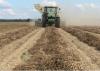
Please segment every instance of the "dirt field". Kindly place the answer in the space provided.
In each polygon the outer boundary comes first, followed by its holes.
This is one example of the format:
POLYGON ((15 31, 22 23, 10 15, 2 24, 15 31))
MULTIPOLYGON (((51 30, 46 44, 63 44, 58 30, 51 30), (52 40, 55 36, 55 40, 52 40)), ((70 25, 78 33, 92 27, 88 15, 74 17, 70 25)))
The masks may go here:
POLYGON ((4 33, 15 30, 19 28, 25 27, 29 26, 28 25, 27 26, 28 22, 0 22, 0 34, 3 33, 4 33))
MULTIPOLYGON (((16 24, 16 25, 21 27, 18 27, 18 28, 11 24, 6 27, 12 27, 12 26, 15 27, 4 32, 0 35, 0 70, 8 70, 12 71, 21 70, 65 70, 76 71, 74 70, 83 71, 87 71, 91 70, 93 71, 100 70, 100 52, 99 50, 100 46, 99 41, 100 43, 100 34, 95 33, 90 31, 88 31, 81 29, 78 27, 64 27, 60 28, 50 27, 44 28, 27 25, 23 24, 19 25, 16 24)), ((7 26, 5 24, 5 26, 3 25, 5 27, 7 26)))

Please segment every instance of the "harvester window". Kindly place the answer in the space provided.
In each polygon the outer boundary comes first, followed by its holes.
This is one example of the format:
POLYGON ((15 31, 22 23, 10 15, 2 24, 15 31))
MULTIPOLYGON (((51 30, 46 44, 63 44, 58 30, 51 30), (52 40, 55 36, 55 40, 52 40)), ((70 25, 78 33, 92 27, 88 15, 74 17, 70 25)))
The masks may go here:
POLYGON ((56 9, 54 8, 48 8, 47 11, 49 13, 56 13, 56 9))

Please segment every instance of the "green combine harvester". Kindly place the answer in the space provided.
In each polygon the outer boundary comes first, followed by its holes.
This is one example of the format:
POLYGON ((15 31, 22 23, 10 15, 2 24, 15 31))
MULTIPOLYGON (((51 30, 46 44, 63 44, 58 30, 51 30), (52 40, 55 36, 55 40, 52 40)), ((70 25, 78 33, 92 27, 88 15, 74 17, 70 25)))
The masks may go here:
POLYGON ((45 6, 43 7, 39 5, 36 5, 35 8, 42 13, 42 17, 41 22, 42 27, 50 26, 54 26, 53 25, 57 28, 61 27, 60 26, 60 17, 58 13, 59 13, 60 8, 52 6, 45 6))

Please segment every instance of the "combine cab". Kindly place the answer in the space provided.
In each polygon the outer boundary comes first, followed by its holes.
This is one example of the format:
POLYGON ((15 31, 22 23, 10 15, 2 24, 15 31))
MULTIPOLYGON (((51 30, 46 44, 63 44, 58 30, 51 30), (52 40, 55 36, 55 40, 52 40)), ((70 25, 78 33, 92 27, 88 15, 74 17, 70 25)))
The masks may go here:
POLYGON ((43 10, 42 19, 42 27, 50 26, 55 25, 55 27, 59 28, 60 26, 60 18, 58 14, 58 13, 60 9, 57 7, 47 6, 43 8, 44 12, 43 10))

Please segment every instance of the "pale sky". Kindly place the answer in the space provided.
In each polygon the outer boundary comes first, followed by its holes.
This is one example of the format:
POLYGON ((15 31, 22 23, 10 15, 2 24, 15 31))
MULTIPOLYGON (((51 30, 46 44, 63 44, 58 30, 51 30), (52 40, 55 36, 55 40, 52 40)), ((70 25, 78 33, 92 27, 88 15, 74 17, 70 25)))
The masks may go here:
POLYGON ((61 8, 61 13, 62 13, 64 17, 62 18, 66 19, 67 24, 81 24, 79 23, 86 25, 88 24, 93 25, 95 24, 98 25, 100 24, 100 0, 0 0, 0 19, 13 19, 18 18, 16 19, 23 18, 21 19, 26 18, 30 18, 35 19, 40 17, 42 15, 34 9, 34 4, 43 3, 41 4, 50 3, 57 3, 57 6, 58 4, 61 8))

